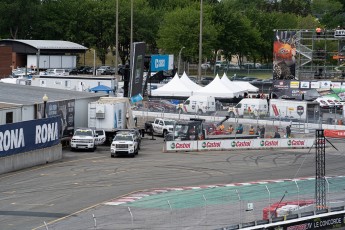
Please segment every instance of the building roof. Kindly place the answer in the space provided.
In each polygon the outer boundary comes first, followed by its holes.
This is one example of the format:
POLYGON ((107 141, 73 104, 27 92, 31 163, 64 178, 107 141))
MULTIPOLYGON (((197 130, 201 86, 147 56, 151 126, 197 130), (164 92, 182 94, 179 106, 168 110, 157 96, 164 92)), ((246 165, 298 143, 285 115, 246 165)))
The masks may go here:
POLYGON ((109 96, 105 93, 95 93, 66 90, 50 88, 39 87, 26 85, 12 84, 0 83, 0 101, 3 103, 10 103, 26 105, 30 105, 43 102, 43 96, 46 94, 48 97, 48 102, 57 101, 61 101, 74 99, 93 98, 93 97, 98 98, 104 96, 109 96))
POLYGON ((50 51, 71 52, 76 53, 80 52, 84 52, 89 49, 88 48, 73 42, 68 41, 52 40, 30 40, 10 39, 4 39, 0 40, 0 45, 7 45, 12 46, 13 50, 14 51, 18 53, 31 53, 34 51, 46 52, 50 51))
POLYGON ((21 105, 14 104, 10 103, 4 103, 0 102, 0 109, 6 109, 20 107, 21 105))

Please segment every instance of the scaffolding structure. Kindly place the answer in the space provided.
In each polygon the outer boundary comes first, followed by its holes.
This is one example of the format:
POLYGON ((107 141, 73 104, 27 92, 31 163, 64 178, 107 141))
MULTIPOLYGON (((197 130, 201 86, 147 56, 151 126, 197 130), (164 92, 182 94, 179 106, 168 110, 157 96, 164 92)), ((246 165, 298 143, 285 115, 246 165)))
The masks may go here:
POLYGON ((317 130, 316 131, 316 136, 315 143, 316 155, 315 159, 316 159, 315 190, 315 197, 316 209, 319 210, 326 209, 326 180, 325 173, 326 175, 325 168, 325 144, 326 140, 324 135, 324 131, 323 129, 319 129, 317 130))
POLYGON ((295 35, 296 55, 295 79, 302 80, 326 79, 345 78, 345 62, 345 30, 323 30, 319 35, 313 30, 298 30, 295 35))

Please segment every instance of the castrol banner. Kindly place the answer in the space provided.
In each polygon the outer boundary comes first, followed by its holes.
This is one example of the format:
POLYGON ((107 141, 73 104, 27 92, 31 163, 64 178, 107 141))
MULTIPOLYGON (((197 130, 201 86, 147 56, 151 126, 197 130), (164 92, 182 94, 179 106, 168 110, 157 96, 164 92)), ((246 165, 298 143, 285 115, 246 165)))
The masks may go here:
POLYGON ((227 149, 244 149, 253 148, 254 146, 254 140, 256 139, 235 139, 231 140, 228 140, 227 144, 231 144, 227 146, 227 149))
POLYGON ((297 139, 291 138, 293 139, 283 139, 282 138, 280 147, 285 148, 308 148, 312 147, 313 143, 314 143, 314 139, 297 139))
POLYGON ((218 150, 225 149, 226 147, 226 142, 230 140, 205 140, 203 141, 198 141, 198 150, 218 150))
POLYGON ((169 151, 197 151, 198 149, 197 144, 198 146, 198 141, 169 141, 167 142, 166 143, 166 150, 169 151))
POLYGON ((284 138, 274 139, 238 139, 216 140, 211 140, 189 141, 167 141, 165 151, 201 151, 224 150, 258 149, 279 148, 309 148, 313 146, 315 139, 295 139, 297 138, 288 139, 284 138))
POLYGON ((281 143, 281 139, 254 139, 253 142, 254 140, 253 146, 256 148, 275 148, 280 147, 281 143))
POLYGON ((345 130, 326 130, 328 129, 324 130, 324 135, 325 137, 340 138, 345 138, 345 130))

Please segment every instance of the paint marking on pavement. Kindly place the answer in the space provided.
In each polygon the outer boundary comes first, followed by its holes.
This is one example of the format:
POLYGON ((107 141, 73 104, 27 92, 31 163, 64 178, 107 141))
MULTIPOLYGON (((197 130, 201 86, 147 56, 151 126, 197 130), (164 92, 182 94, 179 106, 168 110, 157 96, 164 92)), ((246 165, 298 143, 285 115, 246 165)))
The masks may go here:
MULTIPOLYGON (((170 188, 160 188, 162 189, 157 188, 150 190, 146 190, 138 191, 137 193, 133 193, 129 196, 125 196, 112 200, 103 204, 108 205, 120 205, 136 201, 144 197, 175 191, 183 191, 203 189, 209 189, 223 187, 236 187, 254 185, 260 185, 272 183, 281 183, 295 181, 306 181, 315 180, 315 177, 304 177, 302 178, 289 179, 269 180, 261 180, 257 181, 240 183, 224 184, 207 185, 195 186, 176 187, 170 188)), ((341 178, 345 177, 345 176, 341 175, 343 176, 330 176, 326 178, 334 178, 336 177, 341 178)))

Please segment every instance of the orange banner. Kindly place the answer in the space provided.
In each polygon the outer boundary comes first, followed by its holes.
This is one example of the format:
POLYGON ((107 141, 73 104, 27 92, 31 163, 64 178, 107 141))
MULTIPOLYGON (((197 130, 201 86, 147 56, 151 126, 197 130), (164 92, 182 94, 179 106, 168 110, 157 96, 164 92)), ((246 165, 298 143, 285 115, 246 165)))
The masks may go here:
POLYGON ((345 138, 345 130, 324 130, 324 133, 325 137, 341 138, 345 138))

